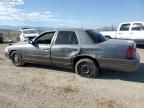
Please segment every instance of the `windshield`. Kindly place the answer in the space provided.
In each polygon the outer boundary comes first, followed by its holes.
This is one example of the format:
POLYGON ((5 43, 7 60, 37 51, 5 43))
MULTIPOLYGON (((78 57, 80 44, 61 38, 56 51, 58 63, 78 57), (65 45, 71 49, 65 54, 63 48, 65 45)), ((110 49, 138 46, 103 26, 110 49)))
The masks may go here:
POLYGON ((107 40, 103 35, 93 30, 86 30, 86 32, 94 42, 94 43, 98 44, 96 43, 100 43, 103 42, 107 40))
POLYGON ((25 34, 36 34, 38 32, 35 30, 27 30, 22 32, 25 34))

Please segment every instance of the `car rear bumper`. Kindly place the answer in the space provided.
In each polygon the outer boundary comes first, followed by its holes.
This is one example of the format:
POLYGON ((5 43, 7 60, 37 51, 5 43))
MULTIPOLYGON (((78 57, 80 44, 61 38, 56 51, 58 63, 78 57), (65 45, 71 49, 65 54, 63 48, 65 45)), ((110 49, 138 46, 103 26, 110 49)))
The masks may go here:
POLYGON ((133 59, 104 59, 99 61, 101 62, 99 62, 101 67, 103 68, 107 68, 108 69, 120 71, 129 72, 134 72, 138 71, 139 66, 140 62, 140 57, 138 53, 137 52, 133 59))

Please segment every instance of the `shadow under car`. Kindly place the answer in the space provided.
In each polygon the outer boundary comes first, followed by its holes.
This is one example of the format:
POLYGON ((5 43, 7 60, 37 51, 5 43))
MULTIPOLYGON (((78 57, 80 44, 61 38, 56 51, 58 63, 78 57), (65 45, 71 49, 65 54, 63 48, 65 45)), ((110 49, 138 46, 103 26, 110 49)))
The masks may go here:
MULTIPOLYGON (((115 80, 117 79, 126 81, 137 82, 144 83, 144 63, 141 63, 139 68, 138 72, 124 72, 109 70, 102 70, 102 71, 98 77, 95 79, 108 79, 115 80)), ((51 66, 44 65, 32 64, 26 64, 25 67, 30 67, 41 68, 55 70, 61 72, 61 71, 64 72, 73 73, 75 72, 71 69, 59 67, 51 66)))

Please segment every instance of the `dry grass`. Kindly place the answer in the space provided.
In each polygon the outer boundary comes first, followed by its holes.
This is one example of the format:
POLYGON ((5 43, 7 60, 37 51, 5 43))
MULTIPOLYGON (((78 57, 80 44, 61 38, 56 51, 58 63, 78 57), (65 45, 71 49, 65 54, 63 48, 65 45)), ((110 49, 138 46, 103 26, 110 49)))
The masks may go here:
POLYGON ((59 86, 53 89, 53 90, 58 92, 59 95, 61 95, 73 93, 78 93, 79 91, 77 87, 73 87, 70 85, 66 85, 68 86, 59 86))
POLYGON ((101 108, 123 108, 122 104, 117 103, 115 100, 104 100, 106 101, 97 102, 98 107, 101 108))
POLYGON ((20 36, 19 38, 20 34, 18 33, 4 33, 3 35, 4 41, 10 41, 8 40, 19 41, 20 40, 20 36))
POLYGON ((56 88, 58 89, 60 94, 62 93, 63 94, 74 93, 78 92, 78 88, 73 88, 73 87, 69 85, 70 86, 58 87, 56 88))

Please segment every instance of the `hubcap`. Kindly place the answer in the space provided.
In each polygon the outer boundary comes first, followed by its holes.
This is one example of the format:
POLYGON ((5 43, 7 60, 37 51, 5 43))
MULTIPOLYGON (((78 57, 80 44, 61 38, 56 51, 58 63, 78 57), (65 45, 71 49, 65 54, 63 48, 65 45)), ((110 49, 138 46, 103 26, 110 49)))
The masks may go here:
POLYGON ((89 74, 90 73, 90 69, 88 65, 82 65, 81 67, 81 71, 86 74, 89 74))
POLYGON ((15 55, 14 59, 15 63, 19 63, 19 56, 17 55, 15 55))
POLYGON ((76 64, 75 70, 79 75, 87 78, 93 78, 97 76, 99 72, 99 69, 94 62, 90 60, 85 59, 80 61, 76 64))
POLYGON ((83 61, 85 62, 81 62, 78 67, 78 69, 79 73, 83 76, 89 76, 93 73, 94 69, 93 71, 93 66, 91 66, 91 63, 87 62, 83 61))

